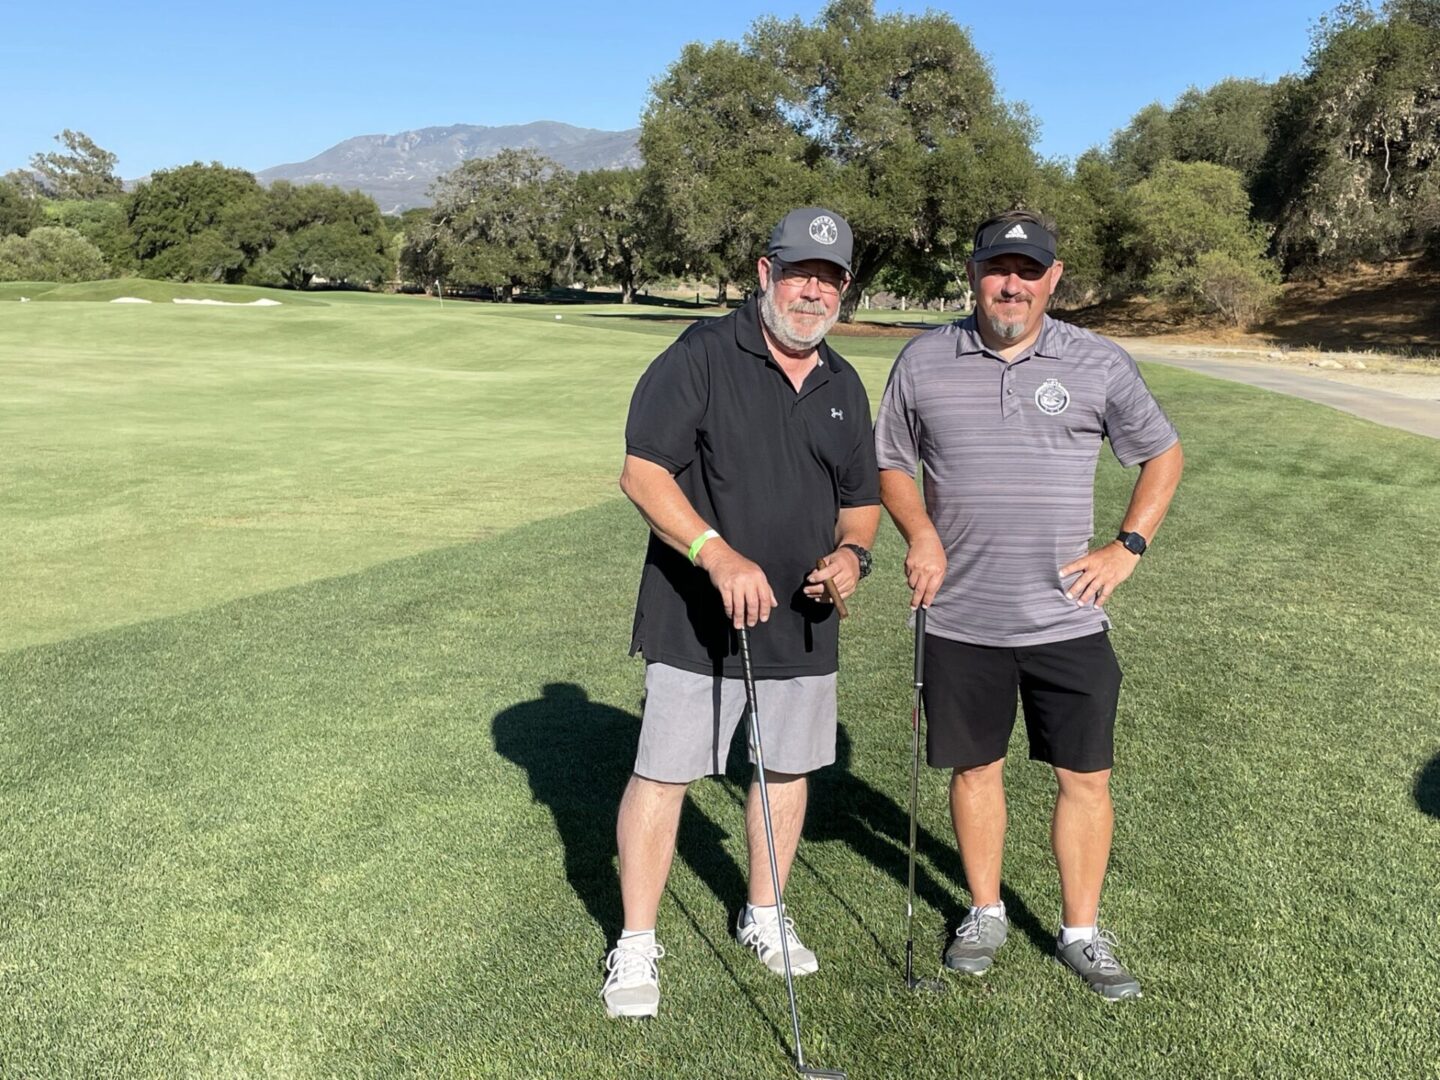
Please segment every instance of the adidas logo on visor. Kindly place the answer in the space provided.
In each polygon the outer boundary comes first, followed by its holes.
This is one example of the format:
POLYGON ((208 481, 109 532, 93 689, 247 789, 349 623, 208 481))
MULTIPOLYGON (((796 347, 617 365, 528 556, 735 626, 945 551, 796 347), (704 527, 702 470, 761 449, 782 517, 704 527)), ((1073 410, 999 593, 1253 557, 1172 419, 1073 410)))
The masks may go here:
POLYGON ((1017 223, 1004 235, 1005 239, 1028 239, 1028 236, 1021 225, 1017 223))

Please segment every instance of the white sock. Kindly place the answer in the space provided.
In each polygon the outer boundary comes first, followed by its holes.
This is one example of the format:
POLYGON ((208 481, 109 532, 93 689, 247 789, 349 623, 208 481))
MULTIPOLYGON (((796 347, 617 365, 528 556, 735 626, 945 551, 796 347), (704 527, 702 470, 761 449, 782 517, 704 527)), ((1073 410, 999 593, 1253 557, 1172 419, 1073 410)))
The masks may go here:
POLYGON ((1006 910, 1003 901, 979 907, 973 906, 970 909, 970 915, 977 916, 982 913, 1003 919, 1006 919, 1006 910))
POLYGON ((655 930, 652 928, 644 930, 637 930, 623 929, 617 942, 617 947, 643 947, 652 946, 656 943, 655 930))
POLYGON ((1077 927, 1067 927, 1062 924, 1060 928, 1060 945, 1064 947, 1082 940, 1088 941, 1096 935, 1097 929, 1096 925, 1077 927))
POLYGON ((757 922, 765 924, 775 923, 778 919, 778 905, 758 906, 748 903, 741 923, 757 922))

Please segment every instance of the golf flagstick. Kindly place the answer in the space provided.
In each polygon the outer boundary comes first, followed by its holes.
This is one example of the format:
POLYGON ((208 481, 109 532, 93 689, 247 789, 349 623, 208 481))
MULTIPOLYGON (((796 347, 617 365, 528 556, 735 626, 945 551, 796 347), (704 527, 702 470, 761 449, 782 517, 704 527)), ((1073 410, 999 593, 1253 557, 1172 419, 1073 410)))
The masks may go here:
POLYGON ((919 740, 921 724, 926 608, 922 606, 915 611, 914 678, 913 687, 911 763, 911 775, 909 809, 908 878, 906 909, 905 982, 906 990, 922 989, 940 991, 946 987, 937 980, 915 978, 913 966, 914 943, 913 926, 913 914, 917 842, 918 782, 920 763, 920 745, 919 740))
POLYGON ((801 1038, 799 1016, 788 944, 789 930, 779 877, 766 779, 755 685, 750 655, 748 631, 742 626, 738 631, 742 662, 743 678, 749 716, 749 733, 758 782, 772 885, 779 920, 780 938, 795 1050, 795 1066, 800 1075, 825 1080, 847 1080, 843 1071, 820 1068, 806 1064, 801 1038))

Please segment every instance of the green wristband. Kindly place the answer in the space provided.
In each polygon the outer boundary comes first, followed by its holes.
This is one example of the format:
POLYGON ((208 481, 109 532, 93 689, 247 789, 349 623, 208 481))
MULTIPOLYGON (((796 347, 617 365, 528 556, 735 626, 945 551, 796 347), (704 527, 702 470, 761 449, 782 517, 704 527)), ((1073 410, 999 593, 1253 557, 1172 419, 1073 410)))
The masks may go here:
POLYGON ((694 565, 702 547, 712 538, 718 538, 719 534, 715 529, 708 529, 694 540, 689 549, 688 553, 689 561, 694 565))

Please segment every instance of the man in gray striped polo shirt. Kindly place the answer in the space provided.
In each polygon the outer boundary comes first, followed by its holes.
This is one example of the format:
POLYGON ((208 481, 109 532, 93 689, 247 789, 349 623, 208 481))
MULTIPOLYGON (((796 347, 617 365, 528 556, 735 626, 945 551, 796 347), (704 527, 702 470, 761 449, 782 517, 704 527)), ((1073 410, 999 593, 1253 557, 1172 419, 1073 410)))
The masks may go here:
POLYGON ((1113 815, 1109 792, 1120 670, 1110 646, 1104 604, 1134 569, 1165 516, 1183 470, 1179 438, 1126 352, 1110 340, 1046 316, 1045 307, 1063 272, 1051 222, 1030 211, 1010 211, 980 225, 967 269, 977 310, 963 321, 918 336, 903 349, 890 376, 875 425, 883 502, 908 545, 906 568, 913 606, 927 606, 925 701, 928 763, 953 770, 950 808, 973 905, 944 953, 947 967, 978 976, 988 970, 1009 929, 999 888, 1006 819, 1002 766, 1020 697, 1032 758, 1051 764, 1059 784, 1051 835, 1060 876, 1063 909, 1055 956, 1109 1001, 1140 996, 1140 985, 1115 958, 1112 937, 1098 928, 1098 905, 1111 843, 1113 815), (1093 485, 1101 441, 1107 438, 1122 465, 1141 467, 1117 540, 1093 549, 1093 485), (924 465, 923 500, 914 482, 917 461, 924 465))

